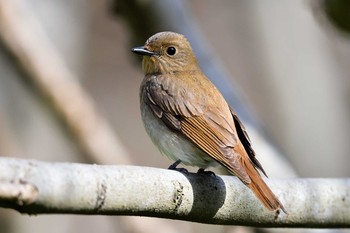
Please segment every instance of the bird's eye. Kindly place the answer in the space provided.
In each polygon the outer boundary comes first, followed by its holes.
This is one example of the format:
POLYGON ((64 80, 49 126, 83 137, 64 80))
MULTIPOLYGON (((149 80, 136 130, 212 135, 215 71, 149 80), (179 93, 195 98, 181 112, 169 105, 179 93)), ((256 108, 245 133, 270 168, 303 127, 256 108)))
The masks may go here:
POLYGON ((172 47, 168 47, 166 51, 168 55, 172 56, 175 55, 176 51, 176 48, 171 46, 172 47))

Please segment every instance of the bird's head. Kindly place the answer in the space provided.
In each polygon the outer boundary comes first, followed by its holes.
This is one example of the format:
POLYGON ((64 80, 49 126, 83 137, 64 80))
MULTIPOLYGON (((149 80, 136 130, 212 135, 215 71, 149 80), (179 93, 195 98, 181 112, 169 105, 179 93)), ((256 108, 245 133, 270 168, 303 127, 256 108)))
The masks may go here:
POLYGON ((189 43, 186 38, 182 35, 177 33, 171 32, 161 32, 154 35, 147 40, 144 46, 136 47, 132 49, 132 52, 143 56, 143 69, 146 74, 159 74, 172 73, 184 71, 191 71, 199 69, 197 62, 191 47, 189 43))

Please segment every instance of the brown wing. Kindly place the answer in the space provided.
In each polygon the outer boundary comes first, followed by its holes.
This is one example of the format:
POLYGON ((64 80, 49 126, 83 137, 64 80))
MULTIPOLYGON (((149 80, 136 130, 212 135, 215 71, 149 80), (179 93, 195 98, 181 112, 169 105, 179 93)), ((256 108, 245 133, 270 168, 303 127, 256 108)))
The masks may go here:
POLYGON ((250 179, 244 168, 242 166, 240 161, 241 155, 234 152, 232 142, 228 145, 225 141, 226 141, 226 137, 222 133, 222 131, 219 131, 202 116, 193 116, 195 117, 185 118, 181 123, 181 129, 182 133, 190 139, 194 143, 200 148, 231 172, 239 177, 246 184, 250 183, 250 179))
POLYGON ((253 163, 255 167, 262 171, 265 176, 267 177, 267 175, 259 161, 257 160, 255 156, 255 152, 252 147, 250 139, 244 126, 238 117, 232 109, 231 107, 230 110, 234 120, 236 129, 238 136, 244 147, 244 148, 248 155, 250 159, 253 163))
MULTIPOLYGON (((180 132, 201 149, 214 159, 240 178, 246 184, 250 183, 250 178, 240 163, 241 155, 232 150, 238 144, 238 137, 235 131, 235 127, 232 119, 226 119, 221 113, 222 109, 220 109, 215 106, 211 106, 206 103, 197 103, 194 107, 192 99, 191 92, 185 91, 181 91, 181 87, 178 86, 175 88, 165 80, 154 79, 145 84, 143 98, 147 98, 147 102, 154 113, 158 117, 171 129, 180 132)), ((225 112, 225 107, 221 106, 225 112)), ((229 111, 228 106, 227 111, 229 111)))

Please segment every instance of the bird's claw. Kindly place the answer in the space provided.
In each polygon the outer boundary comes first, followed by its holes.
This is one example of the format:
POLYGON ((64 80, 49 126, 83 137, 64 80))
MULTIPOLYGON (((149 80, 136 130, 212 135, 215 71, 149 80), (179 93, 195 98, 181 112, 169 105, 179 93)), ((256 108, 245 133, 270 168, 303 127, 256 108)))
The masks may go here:
POLYGON ((214 172, 210 171, 205 171, 205 169, 201 168, 199 170, 198 168, 197 174, 202 175, 208 175, 216 177, 216 174, 214 172))
POLYGON ((188 170, 184 168, 177 168, 177 167, 181 162, 181 160, 177 160, 177 161, 173 163, 173 164, 168 167, 169 170, 173 170, 178 171, 182 173, 188 173, 188 170))

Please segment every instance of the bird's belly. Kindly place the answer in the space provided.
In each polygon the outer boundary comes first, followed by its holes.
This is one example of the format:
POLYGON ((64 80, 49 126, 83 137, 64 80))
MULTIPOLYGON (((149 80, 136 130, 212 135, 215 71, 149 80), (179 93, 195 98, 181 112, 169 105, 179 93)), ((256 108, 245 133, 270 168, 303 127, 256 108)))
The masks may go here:
POLYGON ((180 159, 184 165, 196 166, 200 168, 205 168, 218 165, 218 163, 187 139, 185 137, 174 131, 169 129, 163 122, 162 120, 155 116, 148 106, 145 104, 141 109, 142 118, 144 126, 151 139, 161 152, 162 154, 175 161, 180 159))

